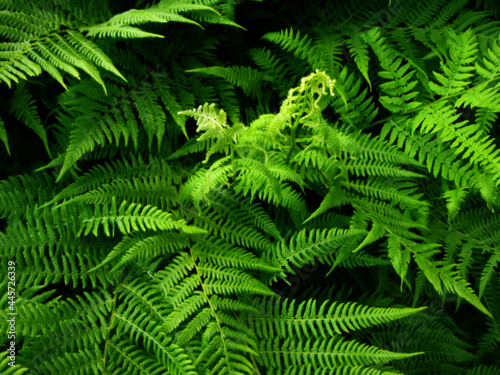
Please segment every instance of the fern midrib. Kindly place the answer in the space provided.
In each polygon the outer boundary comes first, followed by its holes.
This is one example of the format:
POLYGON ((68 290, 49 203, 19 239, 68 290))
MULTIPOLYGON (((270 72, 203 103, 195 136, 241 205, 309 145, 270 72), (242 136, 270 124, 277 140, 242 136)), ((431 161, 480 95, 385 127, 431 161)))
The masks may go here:
POLYGON ((448 94, 453 87, 454 82, 456 82, 456 78, 460 73, 461 67, 464 65, 463 62, 465 51, 462 50, 460 54, 459 64, 454 72, 452 79, 448 86, 447 90, 445 94, 445 97, 448 97, 448 94))
MULTIPOLYGON (((133 322, 118 314, 116 314, 113 316, 119 319, 120 319, 129 325, 135 328, 136 330, 141 332, 143 336, 151 340, 151 342, 155 344, 159 350, 160 350, 168 356, 172 362, 173 363, 177 365, 181 368, 182 368, 181 363, 179 363, 176 359, 176 357, 173 357, 170 352, 166 350, 162 343, 158 341, 155 337, 151 336, 148 332, 144 330, 133 322)), ((104 372, 103 375, 105 374, 104 372)))
POLYGON ((296 144, 295 138, 300 124, 300 119, 301 121, 303 114, 304 116, 304 111, 306 104, 305 99, 304 101, 301 105, 299 111, 297 112, 297 116, 291 130, 289 149, 286 158, 285 163, 288 165, 294 148, 296 144))
MULTIPOLYGON (((291 351, 285 350, 273 350, 259 351, 259 353, 264 354, 278 354, 299 355, 315 356, 332 357, 338 358, 339 357, 355 357, 366 358, 367 356, 377 358, 389 358, 395 355, 401 355, 402 357, 406 356, 424 354, 424 352, 410 353, 395 353, 386 351, 382 349, 378 349, 382 352, 372 351, 359 352, 349 351, 325 351, 327 352, 319 351, 299 351, 295 350, 291 351)), ((373 347, 369 347, 368 349, 375 348, 373 347)))
POLYGON ((228 369, 231 370, 232 368, 230 362, 228 349, 221 323, 217 316, 216 309, 213 305, 210 299, 209 294, 206 290, 204 282, 198 268, 195 258, 191 249, 189 249, 189 254, 193 265, 196 271, 196 274, 203 293, 212 312, 212 316, 213 316, 218 327, 219 332, 223 346, 224 355, 226 364, 228 369))
MULTIPOLYGON (((234 228, 231 227, 227 228, 210 219, 213 217, 207 218, 203 215, 198 216, 197 211, 188 208, 183 211, 191 213, 192 216, 196 215, 196 220, 199 220, 204 223, 210 229, 214 232, 223 233, 223 237, 226 237, 232 242, 234 238, 236 243, 241 243, 246 246, 249 244, 260 248, 260 250, 265 250, 270 246, 271 242, 266 243, 264 237, 260 238, 256 237, 254 238, 250 236, 246 235, 246 233, 235 232, 234 228)), ((260 236, 262 234, 259 232, 260 236)))
MULTIPOLYGON (((261 373, 256 362, 255 357, 250 351, 249 355, 253 366, 253 374, 261 375, 261 373)), ((232 314, 236 321, 241 322, 241 320, 239 316, 237 315, 235 311, 231 311, 232 314)), ((250 347, 247 342, 244 345, 249 348, 251 348, 250 347)))
POLYGON ((140 362, 134 360, 134 358, 129 356, 126 352, 123 351, 111 342, 109 344, 110 348, 111 347, 116 351, 121 354, 122 357, 128 359, 131 364, 132 362, 135 366, 137 368, 141 371, 140 374, 145 374, 152 375, 154 374, 150 372, 140 365, 140 362))
MULTIPOLYGON (((108 323, 108 324, 105 328, 107 331, 106 339, 105 344, 104 351, 102 359, 103 365, 103 375, 107 375, 106 367, 106 363, 108 350, 111 334, 111 328, 115 315, 116 309, 117 293, 119 289, 119 286, 123 284, 120 283, 114 290, 113 294, 112 303, 112 308, 108 323)), ((119 272, 120 276, 123 272, 122 270, 119 272)))
POLYGON ((124 284, 119 284, 119 286, 123 287, 123 288, 128 290, 133 294, 139 298, 149 306, 151 310, 155 312, 155 313, 163 322, 163 324, 166 320, 156 308, 148 299, 144 298, 141 294, 137 293, 134 289, 130 288, 128 285, 124 284))
MULTIPOLYGON (((277 321, 306 322, 324 321, 327 322, 335 323, 335 321, 347 320, 366 319, 364 318, 372 319, 383 318, 388 316, 387 312, 383 312, 386 314, 379 316, 375 316, 375 318, 373 314, 357 314, 353 316, 343 316, 335 317, 327 318, 329 317, 307 318, 269 318, 261 317, 249 318, 246 320, 253 321, 268 321, 272 322, 277 321)), ((380 324, 378 321, 372 324, 380 324)))
MULTIPOLYGON (((344 237, 349 237, 349 233, 343 233, 339 236, 336 235, 332 238, 327 237, 322 241, 316 241, 311 245, 306 246, 298 251, 291 250, 289 255, 281 260, 279 264, 285 264, 283 263, 289 264, 291 259, 301 254, 302 253, 314 248, 318 248, 319 251, 326 253, 328 253, 327 251, 323 250, 322 246, 324 245, 328 246, 328 244, 335 241, 340 240, 344 237)), ((291 249, 290 248, 287 244, 287 249, 291 249)))

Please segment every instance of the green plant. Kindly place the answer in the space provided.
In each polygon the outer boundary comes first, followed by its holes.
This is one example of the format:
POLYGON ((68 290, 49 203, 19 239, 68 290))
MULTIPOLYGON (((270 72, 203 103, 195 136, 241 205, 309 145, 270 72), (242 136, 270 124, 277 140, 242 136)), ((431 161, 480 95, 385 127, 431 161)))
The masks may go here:
POLYGON ((0 183, 2 332, 11 330, 10 313, 15 312, 15 339, 2 334, 0 343, 10 349, 0 357, 0 369, 6 373, 159 374, 498 374, 500 297, 498 221, 500 166, 497 129, 500 100, 500 25, 494 2, 434 1, 321 2, 311 8, 299 1, 164 0, 153 2, 13 1, 0 1, 0 79, 7 86, 0 107, 0 137, 5 145, 0 183), (3 292, 14 274, 15 294, 3 292), (15 362, 9 357, 13 341, 16 353, 15 362))

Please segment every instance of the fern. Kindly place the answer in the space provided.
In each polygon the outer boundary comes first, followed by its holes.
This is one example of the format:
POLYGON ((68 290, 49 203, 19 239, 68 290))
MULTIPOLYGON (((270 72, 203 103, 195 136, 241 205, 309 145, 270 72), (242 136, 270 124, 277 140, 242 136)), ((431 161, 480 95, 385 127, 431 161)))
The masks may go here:
MULTIPOLYGON (((204 231, 194 227, 190 228, 186 225, 184 220, 176 221, 172 219, 170 214, 163 212, 157 208, 149 205, 144 207, 133 203, 128 205, 125 200, 118 207, 115 200, 112 200, 111 205, 102 207, 97 205, 95 211, 91 217, 83 220, 83 224, 78 236, 83 232, 84 236, 91 232, 97 236, 99 226, 102 225, 104 233, 109 236, 114 234, 115 227, 118 227, 119 231, 124 234, 129 234, 134 231, 181 229, 188 233, 203 233, 204 231)), ((84 213, 85 208, 81 207, 84 213)))
POLYGON ((493 1, 439 0, 320 2, 312 5, 299 1, 170 0, 127 2, 95 1, 5 0, 0 6, 0 80, 6 85, 0 101, 0 155, 0 331, 0 347, 13 349, 0 353, 0 373, 160 374, 370 374, 498 374, 500 263, 498 116, 500 105, 500 21, 493 1))

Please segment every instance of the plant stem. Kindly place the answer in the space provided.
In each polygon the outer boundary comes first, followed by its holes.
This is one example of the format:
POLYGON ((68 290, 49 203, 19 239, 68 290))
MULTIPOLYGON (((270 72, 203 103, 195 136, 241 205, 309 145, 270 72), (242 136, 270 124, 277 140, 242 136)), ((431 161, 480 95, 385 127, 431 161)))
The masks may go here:
POLYGON ((301 119, 304 112, 303 109, 305 105, 306 104, 303 104, 299 113, 300 113, 296 118, 293 126, 291 131, 291 135, 289 148, 286 159, 286 164, 288 164, 290 160, 293 148, 294 148, 295 144, 295 139, 297 130, 300 124, 300 119, 301 119))

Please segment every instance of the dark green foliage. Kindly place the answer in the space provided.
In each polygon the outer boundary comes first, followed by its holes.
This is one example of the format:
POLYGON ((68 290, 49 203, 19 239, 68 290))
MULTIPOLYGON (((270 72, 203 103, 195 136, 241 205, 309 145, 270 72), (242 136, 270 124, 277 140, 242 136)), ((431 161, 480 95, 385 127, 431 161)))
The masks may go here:
POLYGON ((4 0, 0 2, 0 139, 3 143, 0 182, 1 348, 16 344, 15 368, 9 352, 0 352, 0 372, 7 374, 139 374, 228 375, 435 374, 500 375, 500 197, 499 113, 500 109, 500 12, 495 1, 437 0, 318 1, 190 0, 127 1, 4 0), (7 336, 13 311, 16 315, 15 339, 7 336), (15 293, 7 293, 13 274, 15 268, 15 293))

